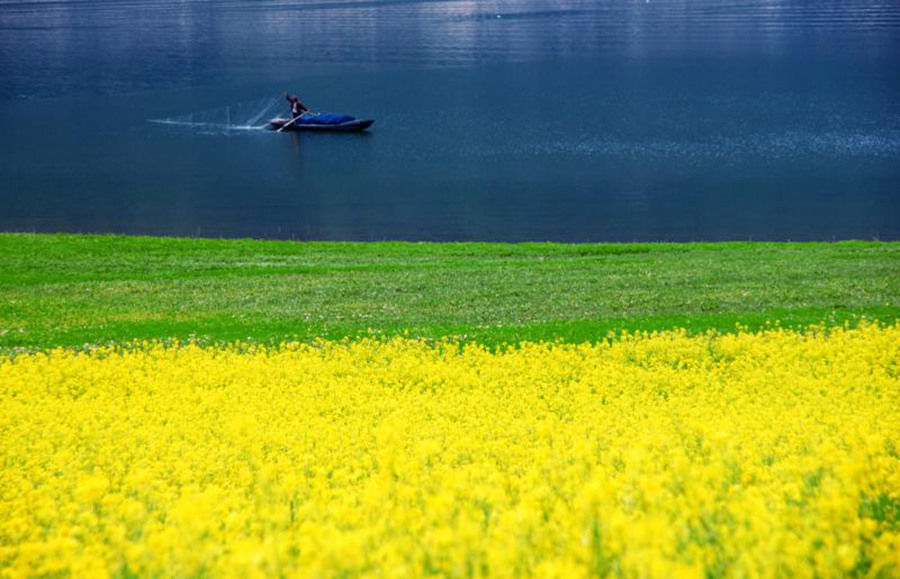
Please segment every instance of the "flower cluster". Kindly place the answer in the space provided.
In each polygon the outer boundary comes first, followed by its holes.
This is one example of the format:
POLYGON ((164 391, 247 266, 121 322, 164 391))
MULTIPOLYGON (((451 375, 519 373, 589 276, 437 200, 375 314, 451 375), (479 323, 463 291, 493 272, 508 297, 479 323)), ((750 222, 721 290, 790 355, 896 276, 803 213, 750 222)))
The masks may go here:
POLYGON ((206 347, 189 344, 142 343, 81 353, 62 349, 3 358, 0 367, 0 575, 344 575, 481 575, 777 576, 900 575, 900 326, 690 336, 681 331, 625 336, 595 344, 522 344, 502 350, 449 343, 430 344, 405 339, 206 347))

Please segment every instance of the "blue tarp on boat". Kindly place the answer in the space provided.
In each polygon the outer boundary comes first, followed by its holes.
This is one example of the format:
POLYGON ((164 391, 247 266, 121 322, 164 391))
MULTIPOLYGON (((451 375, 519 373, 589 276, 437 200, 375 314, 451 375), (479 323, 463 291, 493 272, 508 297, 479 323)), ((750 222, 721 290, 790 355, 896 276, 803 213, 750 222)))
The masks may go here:
POLYGON ((300 124, 335 125, 345 123, 355 120, 355 117, 348 115, 336 113, 321 113, 317 114, 304 114, 295 124, 300 124))

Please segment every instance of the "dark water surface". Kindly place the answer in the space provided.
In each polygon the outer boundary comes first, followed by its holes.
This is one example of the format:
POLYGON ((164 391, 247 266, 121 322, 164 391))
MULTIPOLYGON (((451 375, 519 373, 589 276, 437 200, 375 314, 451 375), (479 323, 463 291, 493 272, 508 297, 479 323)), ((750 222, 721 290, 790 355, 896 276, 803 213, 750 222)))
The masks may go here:
POLYGON ((579 241, 900 238, 900 3, 895 0, 650 0, 563 1, 293 0, 0 0, 0 230, 89 232, 314 239, 527 240, 579 241), (376 118, 371 135, 281 134, 235 127, 268 117, 283 88, 290 88, 312 107, 376 118))

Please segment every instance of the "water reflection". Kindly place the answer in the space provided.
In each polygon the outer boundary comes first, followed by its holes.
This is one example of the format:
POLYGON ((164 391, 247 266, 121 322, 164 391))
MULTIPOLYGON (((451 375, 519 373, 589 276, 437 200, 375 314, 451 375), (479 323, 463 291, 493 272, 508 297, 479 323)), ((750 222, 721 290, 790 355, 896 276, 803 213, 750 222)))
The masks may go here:
POLYGON ((144 234, 366 239, 631 240, 754 239, 900 238, 900 101, 900 3, 875 1, 703 0, 486 1, 112 0, 0 1, 0 229, 128 232, 144 234), (277 98, 285 87, 297 91, 312 107, 377 118, 371 135, 313 135, 150 124, 147 119, 197 118, 230 104, 277 98))
POLYGON ((727 59, 750 55, 786 56, 807 53, 842 55, 864 52, 876 55, 897 51, 900 5, 867 0, 806 2, 775 0, 735 3, 723 0, 631 1, 614 0, 584 1, 521 0, 516 2, 385 0, 342 2, 239 0, 192 2, 168 0, 64 1, 54 2, 0 1, 0 64, 4 74, 0 82, 0 97, 26 98, 102 92, 107 94, 225 82, 261 82, 348 67, 464 66, 515 61, 626 56, 633 59, 670 58, 714 54, 727 59))

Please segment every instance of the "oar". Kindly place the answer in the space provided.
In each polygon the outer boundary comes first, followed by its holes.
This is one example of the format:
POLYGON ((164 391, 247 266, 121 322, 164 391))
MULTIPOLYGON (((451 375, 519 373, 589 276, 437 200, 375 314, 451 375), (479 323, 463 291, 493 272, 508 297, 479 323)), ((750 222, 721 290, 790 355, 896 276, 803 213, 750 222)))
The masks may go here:
POLYGON ((279 128, 276 132, 280 133, 281 132, 286 128, 291 125, 302 117, 304 113, 302 114, 297 116, 292 119, 287 123, 286 123, 279 128))
POLYGON ((279 128, 276 132, 280 132, 282 131, 307 114, 312 114, 312 112, 310 111, 305 111, 305 112, 298 116, 293 118, 290 122, 286 123, 279 128))

